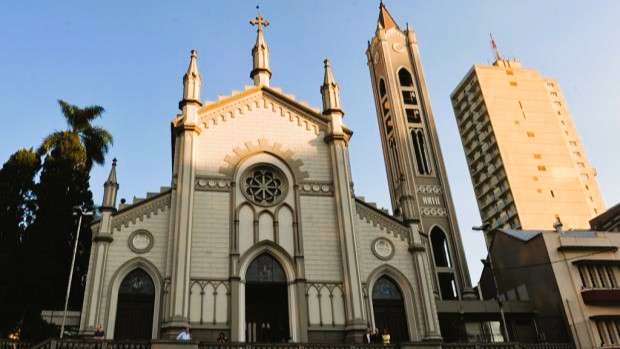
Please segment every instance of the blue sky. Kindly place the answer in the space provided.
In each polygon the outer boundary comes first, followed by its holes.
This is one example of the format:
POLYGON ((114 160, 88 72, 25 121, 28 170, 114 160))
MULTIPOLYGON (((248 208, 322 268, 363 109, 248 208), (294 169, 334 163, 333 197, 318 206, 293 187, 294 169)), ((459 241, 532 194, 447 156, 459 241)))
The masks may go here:
MULTIPOLYGON (((0 161, 4 162, 16 148, 37 146, 46 134, 65 127, 55 100, 62 98, 76 104, 100 104, 108 110, 99 124, 112 132, 116 140, 108 158, 119 158, 120 198, 140 197, 169 183, 170 167, 169 121, 175 115, 182 90, 181 81, 192 47, 199 51, 204 84, 203 99, 212 100, 250 83, 251 51, 255 35, 247 21, 255 16, 255 1, 151 1, 143 0, 121 1, 22 1, 0 2, 0 121, 0 161)), ((620 11, 619 1, 459 1, 385 0, 388 7, 401 26, 408 21, 416 30, 446 165, 473 280, 477 281, 484 249, 480 235, 470 230, 480 219, 448 95, 474 63, 490 63, 492 56, 487 38, 492 31, 504 55, 519 58, 523 64, 559 80, 590 159, 599 172, 598 178, 608 207, 620 201, 618 150, 620 146, 619 88, 620 74, 620 27, 616 24, 620 11)), ((272 84, 319 107, 323 58, 330 57, 341 89, 347 124, 355 133, 349 148, 357 194, 388 208, 389 200, 367 65, 364 51, 376 25, 378 0, 262 1, 262 12, 273 24, 267 29, 273 75, 272 84)), ((102 187, 110 164, 93 169, 91 184, 96 202, 101 201, 102 187)))

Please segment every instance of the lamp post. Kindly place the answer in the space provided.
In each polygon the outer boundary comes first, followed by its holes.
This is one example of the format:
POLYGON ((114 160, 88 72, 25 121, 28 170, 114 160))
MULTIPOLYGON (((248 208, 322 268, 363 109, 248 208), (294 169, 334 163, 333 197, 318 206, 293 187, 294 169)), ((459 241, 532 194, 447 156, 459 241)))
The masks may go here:
MULTIPOLYGON (((487 255, 487 261, 482 263, 488 264, 490 269, 496 293, 495 297, 498 303, 502 323, 504 330, 504 334, 506 342, 510 342, 510 338, 506 319, 503 307, 503 304, 499 297, 499 290, 497 281, 493 265, 493 261, 491 252, 490 247, 488 243, 486 243, 487 255)), ((486 223, 479 227, 472 227, 473 230, 478 231, 483 231, 486 236, 489 226, 488 223, 486 223)), ((485 235, 485 241, 486 237, 485 235)))
POLYGON ((71 264, 69 273, 69 277, 67 287, 65 298, 64 308, 62 321, 60 333, 60 338, 62 339, 64 335, 67 313, 68 304, 72 282, 73 273, 80 233, 82 220, 83 216, 92 216, 94 213, 94 211, 87 211, 83 209, 79 206, 74 206, 74 215, 79 215, 78 224, 75 240, 71 264))

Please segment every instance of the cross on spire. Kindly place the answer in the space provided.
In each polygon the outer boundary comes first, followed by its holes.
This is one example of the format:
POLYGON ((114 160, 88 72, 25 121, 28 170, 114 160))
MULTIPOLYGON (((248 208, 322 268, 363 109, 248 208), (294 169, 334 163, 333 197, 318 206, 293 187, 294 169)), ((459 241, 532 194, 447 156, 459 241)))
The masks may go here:
POLYGON ((268 20, 264 19, 260 13, 259 6, 257 5, 256 7, 257 11, 257 15, 254 19, 250 20, 250 24, 254 26, 257 26, 257 31, 262 31, 262 27, 265 26, 266 28, 270 24, 268 20))

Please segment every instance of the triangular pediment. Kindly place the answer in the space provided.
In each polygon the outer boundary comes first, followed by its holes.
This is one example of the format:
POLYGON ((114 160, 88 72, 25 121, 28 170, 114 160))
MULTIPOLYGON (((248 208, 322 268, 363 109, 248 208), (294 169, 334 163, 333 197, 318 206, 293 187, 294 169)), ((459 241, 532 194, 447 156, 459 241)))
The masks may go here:
POLYGON ((230 96, 219 97, 217 101, 211 102, 206 102, 198 111, 200 122, 200 126, 204 129, 216 127, 219 123, 240 117, 256 109, 266 109, 280 115, 291 122, 314 132, 317 134, 327 130, 329 119, 321 114, 320 110, 312 107, 304 102, 297 101, 294 96, 283 93, 280 89, 263 86, 251 86, 242 91, 234 91, 230 96))

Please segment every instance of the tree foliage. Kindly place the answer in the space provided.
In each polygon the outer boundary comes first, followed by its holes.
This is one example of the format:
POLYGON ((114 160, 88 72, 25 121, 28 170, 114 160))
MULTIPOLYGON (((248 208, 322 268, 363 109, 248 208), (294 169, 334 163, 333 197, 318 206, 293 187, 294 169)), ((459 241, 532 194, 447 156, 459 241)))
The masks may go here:
MULTIPOLYGON (((40 312, 44 309, 59 310, 63 307, 77 225, 76 207, 93 209, 92 193, 89 188, 90 170, 94 164, 103 164, 112 141, 112 135, 103 128, 92 125, 93 121, 102 116, 104 109, 99 106, 89 106, 82 108, 59 99, 59 106, 69 129, 54 132, 46 136, 35 153, 32 149, 22 149, 13 154, 0 171, 0 225, 0 273, 12 276, 5 286, 0 280, 0 304, 11 304, 8 310, 0 310, 0 335, 20 326, 24 336, 36 339, 48 333, 49 328, 40 322, 40 312)), ((91 237, 88 220, 84 219, 81 230, 69 308, 78 310, 81 306, 90 250, 91 237)))

